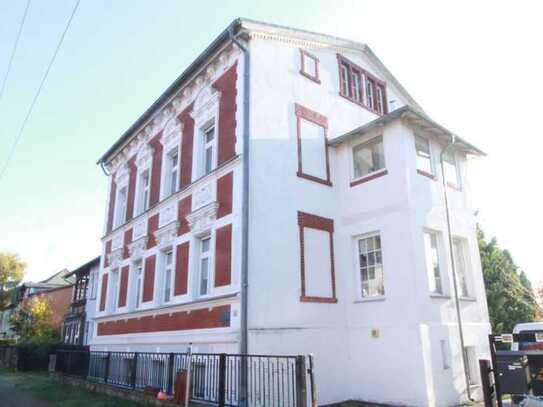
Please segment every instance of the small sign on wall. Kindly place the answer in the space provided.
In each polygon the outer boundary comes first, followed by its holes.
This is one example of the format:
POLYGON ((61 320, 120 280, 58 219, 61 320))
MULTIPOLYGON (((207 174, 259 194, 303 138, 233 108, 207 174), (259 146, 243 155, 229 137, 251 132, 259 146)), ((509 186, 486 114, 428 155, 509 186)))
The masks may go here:
POLYGON ((371 337, 374 338, 379 338, 380 336, 380 330, 377 328, 373 328, 371 331, 371 337))

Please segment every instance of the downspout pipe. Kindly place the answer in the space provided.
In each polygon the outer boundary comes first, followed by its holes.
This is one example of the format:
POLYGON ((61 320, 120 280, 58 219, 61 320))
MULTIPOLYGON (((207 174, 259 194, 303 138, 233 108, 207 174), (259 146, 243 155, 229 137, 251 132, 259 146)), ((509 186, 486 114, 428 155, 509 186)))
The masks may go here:
MULTIPOLYGON (((240 328, 241 332, 240 343, 240 353, 244 355, 248 354, 248 256, 249 234, 249 180, 250 126, 250 54, 248 48, 242 43, 238 39, 234 34, 232 26, 229 31, 230 38, 235 45, 242 51, 244 64, 243 87, 244 91, 243 100, 243 139, 242 162, 243 179, 242 186, 242 238, 241 271, 241 297, 240 328)), ((241 381, 240 379, 241 406, 247 406, 247 393, 248 387, 247 370, 242 368, 241 381)), ((246 366, 243 362, 241 366, 246 366)))
POLYGON ((452 235, 450 210, 449 206, 447 188, 447 182, 445 178, 444 163, 444 156, 454 145, 456 141, 455 135, 453 134, 450 141, 440 153, 440 160, 442 176, 442 182, 446 215, 447 225, 447 229, 451 267, 453 279, 453 287, 458 325, 459 337, 460 341, 463 367, 465 380, 467 397, 469 401, 473 401, 471 394, 470 384, 468 372, 468 363, 466 353, 460 305, 458 292, 456 266, 454 259, 453 239, 452 235))

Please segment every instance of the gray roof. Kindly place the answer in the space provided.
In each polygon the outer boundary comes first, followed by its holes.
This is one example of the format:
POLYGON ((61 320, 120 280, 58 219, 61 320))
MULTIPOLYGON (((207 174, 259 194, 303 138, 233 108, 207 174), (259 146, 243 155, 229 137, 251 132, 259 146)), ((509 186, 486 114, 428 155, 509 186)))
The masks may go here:
POLYGON ((328 144, 332 146, 336 146, 340 144, 354 139, 373 130, 378 129, 395 120, 403 119, 407 122, 430 132, 445 142, 449 142, 454 134, 456 146, 467 152, 474 155, 485 156, 484 152, 451 132, 431 119, 424 113, 415 109, 412 106, 406 105, 363 125, 352 130, 342 135, 329 140, 328 144))
POLYGON ((237 18, 222 31, 211 43, 174 81, 153 103, 120 137, 98 160, 97 164, 105 163, 132 138, 135 133, 155 114, 157 110, 176 94, 179 89, 195 75, 208 58, 218 51, 230 38, 230 32, 234 35, 249 32, 262 32, 271 36, 276 35, 284 37, 292 37, 348 49, 364 52, 385 76, 389 82, 399 90, 411 105, 415 106, 422 111, 422 109, 366 44, 336 37, 299 29, 242 18, 237 18))
POLYGON ((89 272, 91 268, 99 264, 100 260, 100 256, 98 256, 80 266, 66 275, 65 277, 70 277, 74 275, 82 274, 87 273, 89 272))

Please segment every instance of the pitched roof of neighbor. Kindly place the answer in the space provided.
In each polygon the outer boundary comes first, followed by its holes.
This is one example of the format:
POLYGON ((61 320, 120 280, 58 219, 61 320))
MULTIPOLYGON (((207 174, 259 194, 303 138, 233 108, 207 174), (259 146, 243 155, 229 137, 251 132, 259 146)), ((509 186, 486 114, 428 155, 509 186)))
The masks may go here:
POLYGON ((415 109, 412 106, 406 105, 352 130, 342 135, 329 140, 328 144, 332 146, 336 146, 344 142, 346 142, 377 129, 381 128, 395 120, 403 120, 418 127, 430 132, 439 138, 442 138, 444 142, 449 142, 454 135, 455 139, 455 144, 467 153, 480 156, 487 155, 483 151, 459 137, 444 127, 432 120, 424 113, 415 109))

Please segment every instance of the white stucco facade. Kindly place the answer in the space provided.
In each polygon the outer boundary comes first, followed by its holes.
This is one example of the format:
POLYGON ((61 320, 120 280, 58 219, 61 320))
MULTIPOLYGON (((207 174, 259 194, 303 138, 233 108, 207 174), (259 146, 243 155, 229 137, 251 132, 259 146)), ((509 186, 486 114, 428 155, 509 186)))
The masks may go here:
MULTIPOLYGON (((244 25, 244 41, 250 52, 249 148, 248 351, 254 354, 314 354, 319 406, 351 399, 412 406, 452 406, 465 401, 466 393, 456 313, 442 180, 439 157, 448 140, 432 123, 405 115, 391 116, 393 111, 406 106, 421 109, 368 48, 342 40, 250 22, 244 25), (341 95, 340 58, 346 58, 386 91, 384 112, 367 108, 341 95), (375 291, 363 289, 360 241, 371 238, 380 243, 378 256, 382 279, 375 291), (355 174, 352 148, 382 139, 381 168, 359 177, 355 174), (435 235, 441 293, 431 292, 437 278, 429 270, 425 231, 435 235), (431 174, 420 174, 414 137, 423 137, 430 147, 431 174), (301 49, 310 54, 318 66, 318 79, 301 74, 301 49), (351 132, 380 118, 392 117, 378 126, 351 132)), ((184 352, 191 343, 195 352, 240 352, 242 190, 244 63, 237 48, 227 48, 202 66, 201 73, 160 108, 106 164, 117 187, 128 184, 127 163, 134 154, 145 169, 144 145, 188 106, 203 106, 201 115, 195 114, 195 135, 209 123, 219 123, 221 113, 214 103, 224 96, 211 93, 211 84, 232 66, 236 68, 235 156, 205 176, 197 177, 203 159, 196 141, 192 146, 192 176, 190 184, 170 195, 162 195, 157 204, 110 231, 105 230, 92 350, 184 352), (155 256, 158 264, 152 280, 155 294, 164 291, 162 252, 189 242, 187 291, 165 303, 159 295, 141 305, 135 306, 137 285, 134 268, 139 260, 155 256), (148 332, 98 335, 96 325, 158 316, 164 314, 186 313, 229 306, 228 326, 148 332), (208 294, 198 295, 199 240, 208 235, 215 251, 216 230, 232 224, 230 268, 231 281, 217 288, 212 280, 208 294), (233 174, 231 213, 219 218, 214 210, 219 204, 218 181, 229 173, 233 174), (104 276, 122 272, 123 267, 129 267, 126 305, 114 306, 119 295, 121 274, 109 279, 104 308, 99 309, 104 276), (176 233, 183 216, 177 206, 189 196, 192 200, 188 221, 191 231, 176 233), (157 246, 147 247, 149 219, 158 214, 157 246), (130 229, 132 240, 126 241, 130 229)), ((476 222, 470 200, 467 155, 479 154, 467 144, 458 143, 453 148, 460 185, 448 188, 452 233, 461 251, 466 293, 459 301, 464 325, 465 342, 471 362, 488 357, 487 338, 490 329, 476 236, 476 222)), ((161 138, 166 151, 185 137, 181 125, 176 136, 161 138)), ((473 396, 481 398, 477 378, 472 374, 473 396)), ((162 176, 160 190, 166 185, 162 176)))

